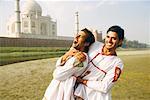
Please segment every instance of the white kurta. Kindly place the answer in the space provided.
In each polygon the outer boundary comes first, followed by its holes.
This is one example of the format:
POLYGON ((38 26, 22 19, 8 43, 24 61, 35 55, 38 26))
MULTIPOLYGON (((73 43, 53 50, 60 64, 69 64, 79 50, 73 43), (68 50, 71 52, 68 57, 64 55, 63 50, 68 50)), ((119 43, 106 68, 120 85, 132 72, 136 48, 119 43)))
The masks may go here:
POLYGON ((118 77, 120 74, 123 67, 123 63, 122 63, 121 59, 116 56, 108 56, 102 55, 102 52, 103 44, 99 42, 94 42, 96 43, 92 44, 88 52, 90 61, 88 65, 87 71, 90 71, 90 73, 84 77, 82 78, 88 80, 87 82, 87 86, 80 84, 75 91, 75 95, 76 95, 84 99, 85 100, 111 100, 111 95, 110 90, 115 82, 116 82, 119 77, 118 77))
POLYGON ((60 66, 61 62, 61 58, 59 58, 56 64, 56 68, 53 73, 53 79, 47 89, 44 96, 43 100, 74 100, 74 93, 73 95, 74 90, 74 86, 76 79, 76 77, 81 75, 85 70, 87 66, 88 62, 88 58, 87 54, 85 54, 86 56, 86 60, 82 63, 78 63, 77 59, 74 57, 69 58, 66 63, 62 66, 60 66))

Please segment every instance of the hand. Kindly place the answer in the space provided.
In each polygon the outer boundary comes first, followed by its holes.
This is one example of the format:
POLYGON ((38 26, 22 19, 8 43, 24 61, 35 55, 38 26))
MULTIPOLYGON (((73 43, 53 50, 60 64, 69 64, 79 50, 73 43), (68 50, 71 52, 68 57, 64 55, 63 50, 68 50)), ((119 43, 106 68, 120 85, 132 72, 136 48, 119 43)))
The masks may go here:
POLYGON ((82 79, 81 77, 77 77, 77 83, 80 83, 86 85, 87 84, 87 80, 82 79))
POLYGON ((85 61, 86 59, 86 55, 82 52, 77 52, 75 55, 76 58, 81 62, 85 61))
POLYGON ((61 61, 61 65, 63 66, 70 56, 73 56, 79 51, 75 49, 71 49, 63 55, 61 61))
POLYGON ((73 56, 78 52, 79 52, 79 50, 75 50, 77 49, 71 47, 69 51, 65 53, 67 54, 64 55, 73 56))
POLYGON ((79 76, 78 78, 77 76, 77 81, 78 83, 82 83, 83 81, 83 79, 79 76))

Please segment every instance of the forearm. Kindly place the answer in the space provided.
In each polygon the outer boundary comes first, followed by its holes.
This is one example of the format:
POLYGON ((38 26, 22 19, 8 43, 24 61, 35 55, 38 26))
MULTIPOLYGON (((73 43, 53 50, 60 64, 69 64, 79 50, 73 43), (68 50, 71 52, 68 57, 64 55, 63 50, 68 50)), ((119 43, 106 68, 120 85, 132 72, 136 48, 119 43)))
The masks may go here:
POLYGON ((89 80, 81 79, 79 76, 77 79, 78 82, 86 86, 87 87, 92 89, 103 93, 107 93, 110 89, 112 87, 113 83, 112 80, 113 82, 113 77, 108 79, 108 77, 104 78, 101 82, 101 80, 89 80))
POLYGON ((108 82, 109 83, 105 82, 105 83, 101 81, 87 81, 86 84, 86 86, 92 89, 103 93, 107 93, 111 88, 113 85, 113 84, 111 81, 110 83, 108 82))
POLYGON ((62 71, 58 70, 54 70, 53 74, 53 78, 57 80, 61 80, 59 81, 65 80, 70 77, 73 75, 71 74, 75 71, 73 69, 69 69, 69 70, 62 71))

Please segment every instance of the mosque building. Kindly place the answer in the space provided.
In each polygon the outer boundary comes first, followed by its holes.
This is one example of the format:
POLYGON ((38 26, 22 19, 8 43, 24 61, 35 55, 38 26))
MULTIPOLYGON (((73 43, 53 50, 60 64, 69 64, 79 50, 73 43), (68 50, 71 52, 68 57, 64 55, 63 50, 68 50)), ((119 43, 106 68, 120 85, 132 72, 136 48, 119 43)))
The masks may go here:
POLYGON ((42 9, 40 5, 34 0, 27 0, 24 5, 22 10, 20 13, 20 9, 19 2, 21 0, 16 0, 15 11, 15 16, 12 16, 9 20, 7 24, 7 31, 10 37, 21 38, 40 38, 44 39, 51 38, 56 38, 57 36, 57 22, 53 20, 50 16, 42 16, 42 9))

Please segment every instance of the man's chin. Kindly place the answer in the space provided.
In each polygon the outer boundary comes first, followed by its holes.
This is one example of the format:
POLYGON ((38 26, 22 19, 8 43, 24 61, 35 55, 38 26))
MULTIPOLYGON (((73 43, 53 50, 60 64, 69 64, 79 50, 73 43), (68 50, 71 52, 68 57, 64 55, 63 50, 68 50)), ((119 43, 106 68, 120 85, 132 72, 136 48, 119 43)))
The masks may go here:
POLYGON ((78 50, 78 47, 73 47, 77 50, 78 50))
POLYGON ((73 44, 72 47, 76 49, 78 49, 78 46, 80 45, 73 44))
POLYGON ((112 46, 105 45, 106 48, 108 49, 112 49, 114 47, 112 46))
POLYGON ((74 48, 77 46, 74 44, 71 46, 74 48))

